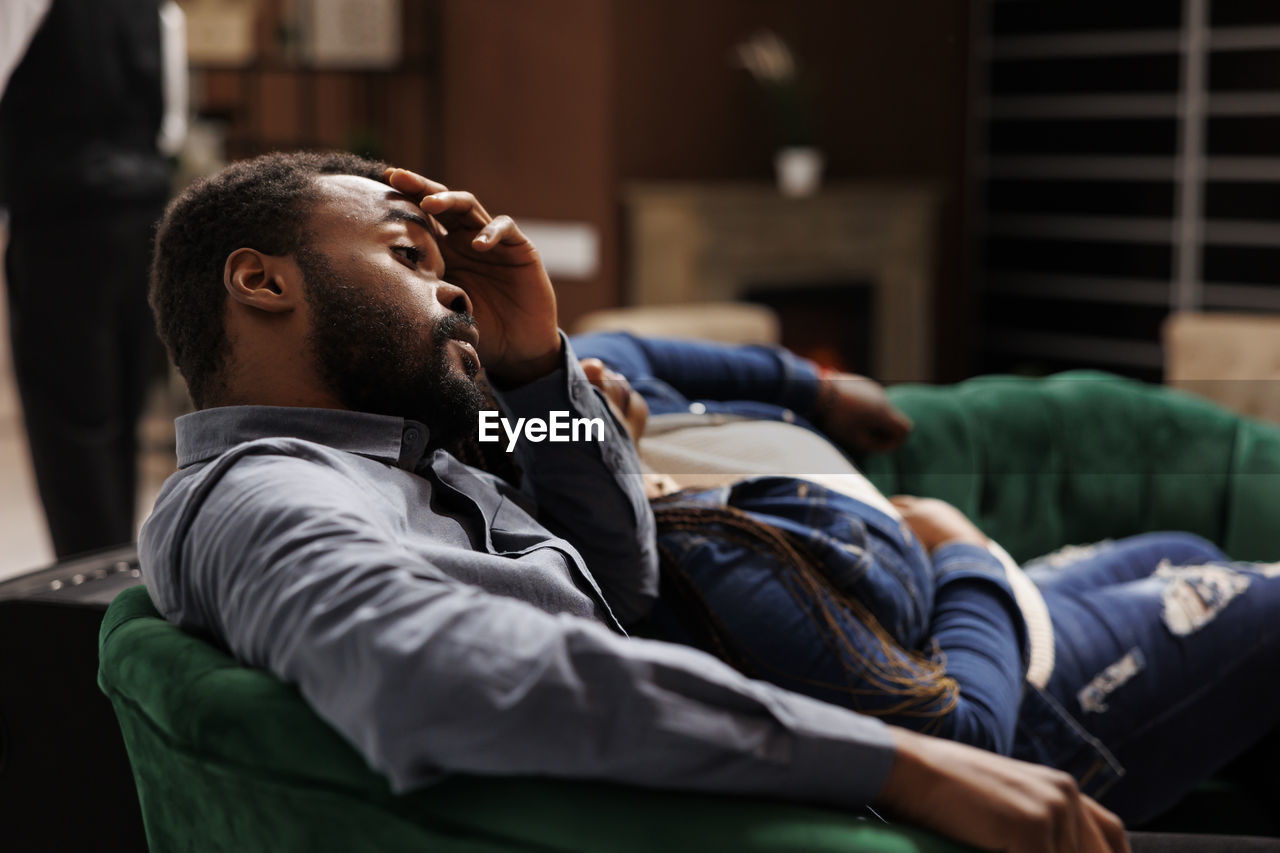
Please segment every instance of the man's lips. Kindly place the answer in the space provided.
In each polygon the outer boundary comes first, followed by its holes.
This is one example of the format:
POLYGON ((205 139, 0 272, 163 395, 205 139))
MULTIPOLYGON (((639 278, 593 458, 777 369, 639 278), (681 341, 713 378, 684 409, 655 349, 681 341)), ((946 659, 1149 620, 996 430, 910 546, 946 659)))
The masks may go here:
POLYGON ((474 327, 458 329, 450 339, 455 343, 474 360, 477 365, 481 364, 476 347, 478 340, 478 332, 474 327))
POLYGON ((457 328, 451 336, 456 341, 467 344, 474 350, 478 344, 479 336, 478 330, 473 326, 468 326, 462 325, 457 328))

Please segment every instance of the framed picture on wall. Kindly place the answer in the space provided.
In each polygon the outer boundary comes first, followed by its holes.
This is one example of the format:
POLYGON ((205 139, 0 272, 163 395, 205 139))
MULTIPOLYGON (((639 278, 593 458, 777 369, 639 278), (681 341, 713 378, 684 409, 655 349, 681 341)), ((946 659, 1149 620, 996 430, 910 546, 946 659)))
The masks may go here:
POLYGON ((300 21, 302 25, 304 58, 313 66, 339 68, 390 69, 399 63, 402 50, 401 28, 402 24, 401 0, 299 0, 300 21))
POLYGON ((203 66, 234 67, 247 65, 255 59, 255 23, 260 10, 258 0, 184 0, 180 4, 186 19, 187 56, 190 63, 203 66))

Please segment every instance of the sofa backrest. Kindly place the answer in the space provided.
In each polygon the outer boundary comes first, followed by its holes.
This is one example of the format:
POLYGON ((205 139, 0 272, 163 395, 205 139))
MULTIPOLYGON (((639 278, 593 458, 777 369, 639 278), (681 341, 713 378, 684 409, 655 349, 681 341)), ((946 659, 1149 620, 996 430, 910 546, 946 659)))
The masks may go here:
POLYGON ((1208 537, 1237 559, 1268 560, 1280 559, 1280 526, 1274 523, 1274 506, 1280 505, 1280 428, 1236 415, 1191 394, 1093 371, 1074 371, 1043 379, 1002 376, 981 377, 950 386, 904 385, 890 389, 890 397, 916 424, 909 441, 895 453, 864 459, 864 470, 884 492, 936 496, 955 504, 1021 561, 1067 545, 1161 529, 1187 530, 1208 537))

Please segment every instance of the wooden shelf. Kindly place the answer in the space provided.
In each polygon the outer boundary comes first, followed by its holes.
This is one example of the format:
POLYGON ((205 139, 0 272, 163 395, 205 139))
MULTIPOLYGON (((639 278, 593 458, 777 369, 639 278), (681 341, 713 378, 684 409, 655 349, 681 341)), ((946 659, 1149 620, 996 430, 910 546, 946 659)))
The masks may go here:
POLYGON ((403 0, 403 44, 401 60, 392 68, 334 68, 290 58, 274 40, 283 9, 282 0, 262 0, 257 25, 257 54, 251 62, 239 66, 193 65, 194 105, 199 117, 224 122, 228 157, 235 159, 273 150, 312 148, 356 150, 419 169, 431 169, 442 155, 438 135, 441 107, 437 93, 439 74, 439 0, 403 0))

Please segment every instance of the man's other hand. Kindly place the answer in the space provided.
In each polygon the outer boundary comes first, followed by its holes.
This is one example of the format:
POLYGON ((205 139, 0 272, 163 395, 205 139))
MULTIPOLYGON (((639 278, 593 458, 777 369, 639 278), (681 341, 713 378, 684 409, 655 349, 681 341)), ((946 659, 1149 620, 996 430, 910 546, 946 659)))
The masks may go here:
POLYGON ((858 375, 839 372, 827 372, 822 375, 814 416, 815 425, 834 441, 851 451, 886 452, 895 449, 905 440, 912 428, 912 422, 889 401, 882 386, 873 380, 858 375))
POLYGON ((560 350, 555 293, 537 250, 509 216, 492 217, 470 192, 450 190, 445 186, 408 170, 393 168, 384 172, 384 179, 397 190, 416 201, 437 229, 436 239, 445 263, 445 279, 465 290, 472 303, 480 336, 477 352, 488 376, 500 384, 519 385, 539 377, 559 367, 560 350))
POLYGON ((1129 853, 1129 845, 1120 818, 1080 792, 1072 778, 1066 773, 961 744, 890 727, 897 753, 888 780, 874 805, 892 816, 977 847, 1009 853, 1129 853))

